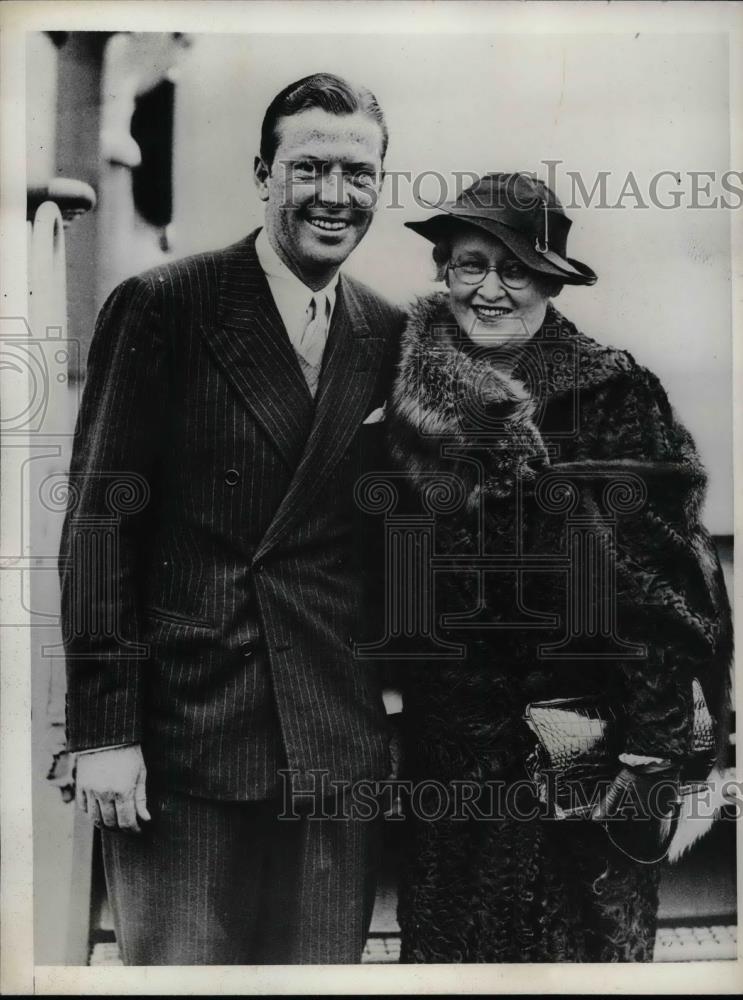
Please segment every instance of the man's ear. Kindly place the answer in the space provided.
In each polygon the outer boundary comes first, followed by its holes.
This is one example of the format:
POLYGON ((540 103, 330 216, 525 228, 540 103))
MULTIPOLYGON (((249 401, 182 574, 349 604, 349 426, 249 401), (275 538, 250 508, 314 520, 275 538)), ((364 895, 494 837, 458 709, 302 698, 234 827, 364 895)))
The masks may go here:
POLYGON ((254 180, 259 197, 263 201, 268 201, 269 196, 268 187, 268 179, 270 175, 270 169, 265 162, 260 156, 256 156, 254 162, 254 180))

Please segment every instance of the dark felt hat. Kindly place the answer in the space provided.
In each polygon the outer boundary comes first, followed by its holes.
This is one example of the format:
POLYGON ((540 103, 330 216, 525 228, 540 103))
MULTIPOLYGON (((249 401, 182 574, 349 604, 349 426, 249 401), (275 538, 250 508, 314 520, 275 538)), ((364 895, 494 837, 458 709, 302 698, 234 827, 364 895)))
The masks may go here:
POLYGON ((456 200, 433 206, 443 213, 421 222, 406 222, 405 226, 434 243, 449 235, 455 223, 471 224, 497 237, 524 263, 533 270, 558 278, 564 283, 592 285, 598 278, 589 266, 566 256, 568 232, 572 224, 555 195, 544 183, 524 173, 491 173, 485 175, 464 191, 456 200))

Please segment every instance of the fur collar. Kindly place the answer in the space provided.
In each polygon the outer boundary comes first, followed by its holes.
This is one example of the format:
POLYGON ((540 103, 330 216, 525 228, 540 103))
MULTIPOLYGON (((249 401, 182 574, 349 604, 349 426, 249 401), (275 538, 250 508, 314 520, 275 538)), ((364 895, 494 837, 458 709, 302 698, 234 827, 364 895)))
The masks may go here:
MULTIPOLYGON (((629 353, 601 344, 582 333, 550 303, 543 324, 529 343, 525 356, 537 354, 540 366, 540 379, 546 392, 554 394, 589 388, 631 371, 637 365, 629 353), (548 350, 556 342, 561 342, 571 349, 564 351, 548 350)), ((410 310, 408 323, 403 335, 400 369, 410 375, 409 365, 423 363, 428 374, 440 368, 453 353, 459 355, 458 371, 465 382, 476 381, 482 371, 491 367, 486 354, 474 348, 460 330, 450 308, 448 292, 436 292, 427 296, 418 298, 410 310), (432 368, 425 362, 428 354, 434 354, 430 359, 432 368)))
MULTIPOLYGON (((397 375, 391 392, 388 431, 391 457, 419 489, 441 468, 441 457, 472 446, 474 436, 487 449, 491 474, 487 492, 508 492, 515 477, 529 479, 549 462, 545 441, 549 440, 549 428, 538 431, 536 411, 566 393, 577 395, 588 404, 596 390, 619 378, 642 387, 647 380, 648 412, 636 412, 629 405, 630 424, 614 429, 625 439, 647 425, 674 436, 653 445, 653 454, 645 453, 639 438, 634 453, 620 450, 613 461, 633 465, 639 461, 644 480, 656 499, 663 502, 663 495, 683 497, 686 517, 696 517, 703 493, 705 477, 687 432, 653 415, 653 407, 665 397, 653 376, 640 367, 628 352, 605 346, 585 335, 550 304, 540 330, 524 345, 521 355, 509 371, 498 369, 492 353, 477 348, 462 333, 450 309, 448 294, 439 292, 418 299, 411 309, 402 340, 397 375)), ((606 467, 608 455, 594 462, 581 455, 583 472, 606 467)), ((586 433, 592 433, 596 415, 589 408, 582 418, 586 433)), ((472 472, 465 465, 445 464, 467 481, 472 472)))
POLYGON ((416 301, 403 336, 398 373, 392 389, 389 428, 390 453, 394 461, 406 470, 416 488, 423 489, 431 476, 441 472, 442 455, 449 455, 448 467, 464 480, 468 494, 468 507, 477 503, 480 488, 471 463, 458 463, 457 452, 470 447, 474 435, 489 450, 491 479, 486 486, 491 492, 509 491, 516 476, 532 477, 536 468, 547 461, 545 446, 533 421, 535 402, 526 385, 514 374, 494 364, 492 353, 481 351, 463 337, 449 307, 447 294, 438 293, 416 301))

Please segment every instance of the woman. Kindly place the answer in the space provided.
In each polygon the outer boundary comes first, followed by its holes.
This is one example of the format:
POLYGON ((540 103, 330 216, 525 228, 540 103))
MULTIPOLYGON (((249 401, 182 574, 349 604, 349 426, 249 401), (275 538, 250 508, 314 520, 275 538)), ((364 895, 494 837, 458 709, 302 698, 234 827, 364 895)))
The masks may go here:
MULTIPOLYGON (((549 302, 565 284, 590 285, 597 279, 591 268, 565 256, 569 221, 551 190, 524 174, 489 174, 431 219, 407 225, 434 244, 433 256, 448 290, 418 300, 407 325, 388 420, 389 445, 396 465, 407 473, 410 509, 435 510, 436 614, 442 641, 462 644, 463 658, 421 661, 403 670, 403 747, 406 775, 418 787, 399 899, 403 962, 652 961, 659 868, 642 862, 657 852, 660 826, 622 821, 610 843, 606 825, 588 818, 563 822, 546 817, 524 767, 536 738, 523 718, 527 705, 542 700, 600 694, 623 716, 615 782, 592 814, 597 818, 627 816, 612 805, 628 789, 641 798, 656 780, 674 787, 692 735, 691 678, 700 678, 710 706, 724 704, 730 653, 730 613, 717 554, 698 518, 705 479, 690 436, 675 418, 659 380, 624 351, 605 347, 581 333, 549 302), (454 490, 452 503, 436 506, 431 488, 439 477, 454 490), (468 786, 469 807, 461 806, 462 782, 468 786)), ((671 813, 674 796, 660 802, 671 813)))

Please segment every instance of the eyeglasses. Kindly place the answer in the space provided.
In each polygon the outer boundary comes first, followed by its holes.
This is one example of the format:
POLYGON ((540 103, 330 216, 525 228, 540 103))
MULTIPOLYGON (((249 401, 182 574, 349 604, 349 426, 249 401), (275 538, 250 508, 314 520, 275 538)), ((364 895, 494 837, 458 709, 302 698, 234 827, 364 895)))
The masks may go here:
POLYGON ((525 287, 533 280, 530 270, 518 260, 507 260, 499 265, 489 266, 479 261, 472 260, 450 263, 447 269, 452 270, 460 282, 470 285, 478 285, 484 281, 489 271, 495 271, 503 285, 512 289, 520 289, 525 287))

